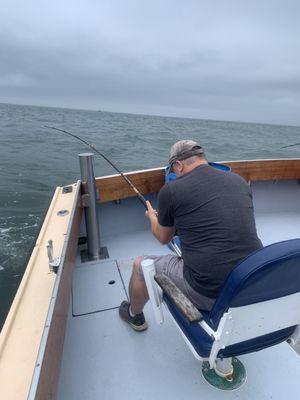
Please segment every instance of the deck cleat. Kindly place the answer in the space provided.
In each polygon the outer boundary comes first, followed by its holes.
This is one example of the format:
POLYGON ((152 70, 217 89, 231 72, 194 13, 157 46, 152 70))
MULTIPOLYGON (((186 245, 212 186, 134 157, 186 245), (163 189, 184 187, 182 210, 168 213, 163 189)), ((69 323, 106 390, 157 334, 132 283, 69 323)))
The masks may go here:
POLYGON ((237 358, 233 357, 232 360, 232 372, 227 373, 223 373, 222 371, 217 369, 218 365, 214 368, 210 368, 209 362, 207 361, 203 362, 202 367, 202 374, 205 379, 209 384, 218 389, 223 390, 234 390, 240 388, 246 381, 246 371, 243 365, 237 358))

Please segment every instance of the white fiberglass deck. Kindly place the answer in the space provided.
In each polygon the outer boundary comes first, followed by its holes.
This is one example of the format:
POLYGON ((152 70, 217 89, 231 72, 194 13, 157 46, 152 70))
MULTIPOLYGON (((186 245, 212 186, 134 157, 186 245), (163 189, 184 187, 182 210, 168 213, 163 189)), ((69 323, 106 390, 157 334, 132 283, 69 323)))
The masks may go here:
MULTIPOLYGON (((67 329, 58 396, 59 400, 133 399, 232 399, 266 399, 281 400, 292 396, 296 398, 299 394, 300 358, 286 343, 255 353, 239 357, 247 371, 247 380, 244 386, 237 391, 229 392, 220 391, 208 385, 202 377, 200 363, 194 358, 166 313, 166 323, 159 327, 154 321, 150 305, 146 305, 145 312, 150 328, 143 333, 136 333, 119 319, 117 308, 121 300, 126 298, 126 293, 131 270, 131 259, 140 254, 161 254, 169 252, 168 248, 157 243, 149 231, 143 208, 136 199, 130 199, 118 204, 111 203, 104 206, 101 211, 102 243, 107 246, 110 258, 99 262, 81 263, 79 258, 74 274, 71 306, 67 329)), ((254 200, 258 233, 265 245, 276 241, 299 237, 300 227, 300 186, 294 182, 261 182, 253 185, 254 200)))

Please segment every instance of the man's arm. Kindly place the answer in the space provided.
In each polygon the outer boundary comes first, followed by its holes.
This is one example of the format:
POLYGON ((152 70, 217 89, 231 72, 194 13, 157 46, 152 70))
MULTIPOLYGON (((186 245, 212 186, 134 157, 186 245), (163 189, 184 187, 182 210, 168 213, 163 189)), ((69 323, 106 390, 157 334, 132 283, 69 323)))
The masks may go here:
POLYGON ((147 205, 148 209, 145 213, 145 216, 149 219, 151 226, 151 230, 153 234, 162 244, 166 244, 170 242, 174 235, 175 231, 175 227, 165 227, 160 225, 157 218, 157 212, 152 208, 151 203, 147 200, 147 205))

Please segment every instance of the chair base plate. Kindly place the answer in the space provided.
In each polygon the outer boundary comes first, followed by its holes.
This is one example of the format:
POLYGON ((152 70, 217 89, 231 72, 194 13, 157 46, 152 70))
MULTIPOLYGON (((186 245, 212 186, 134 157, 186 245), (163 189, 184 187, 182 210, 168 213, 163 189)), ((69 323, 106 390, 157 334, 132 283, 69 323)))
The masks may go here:
POLYGON ((239 388, 245 383, 246 379, 246 371, 243 365, 237 358, 233 357, 232 359, 233 369, 233 380, 229 381, 221 377, 216 373, 214 369, 210 369, 209 362, 203 362, 202 367, 202 374, 206 381, 211 385, 218 389, 223 390, 234 390, 239 388))

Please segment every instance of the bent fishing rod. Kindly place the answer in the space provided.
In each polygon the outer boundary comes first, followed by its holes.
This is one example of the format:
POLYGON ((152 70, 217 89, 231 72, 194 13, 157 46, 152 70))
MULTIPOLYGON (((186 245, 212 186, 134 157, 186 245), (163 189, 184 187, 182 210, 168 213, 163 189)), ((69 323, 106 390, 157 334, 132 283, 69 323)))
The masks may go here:
MULTIPOLYGON (((77 135, 74 134, 62 129, 56 127, 44 125, 43 127, 49 129, 55 130, 66 134, 80 141, 92 149, 99 155, 103 158, 121 175, 136 194, 141 202, 144 206, 147 211, 148 209, 145 197, 144 197, 127 177, 124 173, 119 170, 107 157, 93 146, 93 145, 77 135)), ((173 239, 172 239, 170 243, 170 245, 175 253, 180 257, 181 257, 181 251, 173 239)))
POLYGON ((99 151, 91 144, 77 135, 74 134, 62 129, 51 126, 44 125, 44 127, 50 129, 58 131, 66 134, 72 137, 77 139, 85 144, 92 149, 99 155, 103 158, 121 175, 133 190, 136 194, 141 202, 147 210, 148 209, 145 198, 125 175, 102 153, 99 151))

